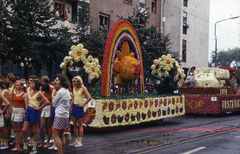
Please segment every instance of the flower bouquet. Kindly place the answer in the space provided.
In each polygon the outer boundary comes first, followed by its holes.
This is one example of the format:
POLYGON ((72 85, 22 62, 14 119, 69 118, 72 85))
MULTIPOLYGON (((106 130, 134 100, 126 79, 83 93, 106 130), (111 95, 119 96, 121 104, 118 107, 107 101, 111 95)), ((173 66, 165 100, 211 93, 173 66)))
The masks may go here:
POLYGON ((69 76, 70 73, 68 72, 71 70, 71 66, 72 68, 74 62, 82 62, 84 66, 82 67, 84 68, 86 73, 88 74, 90 79, 91 79, 91 83, 93 83, 97 82, 101 74, 101 66, 99 65, 99 61, 97 58, 93 58, 90 54, 86 59, 86 56, 88 52, 88 50, 84 48, 83 44, 78 44, 77 46, 73 45, 71 48, 71 51, 69 52, 69 56, 66 56, 60 66, 61 69, 63 74, 67 74, 69 76))
POLYGON ((156 78, 160 80, 160 85, 157 85, 158 92, 161 93, 172 93, 177 87, 177 83, 182 83, 184 82, 184 78, 186 77, 184 73, 184 70, 180 70, 180 68, 178 62, 174 59, 172 58, 170 54, 166 55, 162 55, 162 57, 153 61, 154 64, 151 67, 152 71, 152 75, 156 78))

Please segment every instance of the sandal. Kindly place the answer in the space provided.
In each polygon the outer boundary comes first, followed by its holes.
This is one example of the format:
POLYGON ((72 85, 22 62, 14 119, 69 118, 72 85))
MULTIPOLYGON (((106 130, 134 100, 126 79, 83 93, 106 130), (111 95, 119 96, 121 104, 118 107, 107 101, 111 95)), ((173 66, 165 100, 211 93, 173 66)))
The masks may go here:
POLYGON ((38 148, 43 147, 44 144, 42 142, 41 144, 36 147, 40 147, 38 148))
POLYGON ((47 148, 51 145, 48 143, 47 143, 43 146, 43 148, 47 148))
POLYGON ((20 149, 19 145, 15 145, 15 147, 9 151, 18 151, 20 149))

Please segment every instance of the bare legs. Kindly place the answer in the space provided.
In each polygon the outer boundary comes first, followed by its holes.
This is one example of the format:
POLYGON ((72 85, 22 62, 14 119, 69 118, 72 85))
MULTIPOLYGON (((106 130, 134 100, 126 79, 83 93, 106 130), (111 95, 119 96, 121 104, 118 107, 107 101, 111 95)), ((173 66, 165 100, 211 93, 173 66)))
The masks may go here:
POLYGON ((65 146, 66 142, 65 140, 64 131, 62 130, 55 130, 53 131, 54 141, 55 142, 58 152, 58 154, 64 154, 65 150, 65 146))

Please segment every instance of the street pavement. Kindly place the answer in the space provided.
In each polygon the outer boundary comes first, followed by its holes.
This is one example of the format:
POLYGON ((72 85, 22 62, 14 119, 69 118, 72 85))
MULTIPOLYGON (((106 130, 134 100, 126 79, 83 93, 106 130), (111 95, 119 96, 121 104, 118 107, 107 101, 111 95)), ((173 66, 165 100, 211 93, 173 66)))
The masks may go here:
MULTIPOLYGON (((65 154, 80 154, 78 153, 87 154, 89 153, 94 154, 101 154, 112 153, 116 154, 127 153, 172 153, 177 154, 184 153, 182 154, 199 153, 225 153, 232 154, 239 153, 240 146, 238 146, 240 141, 240 113, 230 113, 232 114, 210 115, 200 115, 194 114, 165 119, 163 123, 159 121, 141 124, 132 126, 96 129, 88 128, 84 128, 83 147, 77 148, 66 146, 65 154)), ((44 154, 57 153, 56 151, 43 148, 38 148, 38 153, 44 154)), ((10 152, 8 148, 7 150, 0 150, 0 154, 18 153, 20 152, 10 152)), ((72 132, 72 142, 75 140, 72 132)), ((29 151, 30 153, 31 147, 30 146, 29 151)), ((13 146, 9 147, 13 149, 13 146)))

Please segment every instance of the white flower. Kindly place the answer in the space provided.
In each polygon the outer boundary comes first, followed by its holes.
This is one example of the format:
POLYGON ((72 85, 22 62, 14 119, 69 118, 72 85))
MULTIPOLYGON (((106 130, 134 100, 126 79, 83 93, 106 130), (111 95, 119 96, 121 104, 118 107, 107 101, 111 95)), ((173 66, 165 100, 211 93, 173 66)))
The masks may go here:
POLYGON ((92 62, 90 63, 91 62, 87 62, 84 66, 85 72, 88 73, 91 80, 95 78, 99 78, 101 73, 101 65, 100 67, 99 62, 97 58, 94 58, 92 62))
POLYGON ((61 70, 62 69, 66 69, 66 63, 64 62, 63 61, 60 65, 61 70))
POLYGON ((86 55, 88 52, 88 50, 84 48, 83 44, 78 44, 76 47, 74 44, 71 48, 72 53, 73 52, 72 56, 74 57, 74 61, 77 62, 81 61, 80 60, 84 61, 82 60, 86 59, 86 55))

